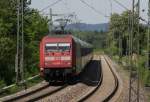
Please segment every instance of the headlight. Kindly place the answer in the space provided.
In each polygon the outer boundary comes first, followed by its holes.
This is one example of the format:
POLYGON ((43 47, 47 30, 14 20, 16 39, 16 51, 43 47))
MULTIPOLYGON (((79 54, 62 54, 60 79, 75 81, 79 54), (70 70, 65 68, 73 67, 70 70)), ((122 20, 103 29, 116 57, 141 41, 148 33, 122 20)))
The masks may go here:
POLYGON ((63 56, 62 55, 61 60, 71 60, 71 56, 63 56))
POLYGON ((45 70, 43 69, 45 68, 40 68, 41 71, 45 70))

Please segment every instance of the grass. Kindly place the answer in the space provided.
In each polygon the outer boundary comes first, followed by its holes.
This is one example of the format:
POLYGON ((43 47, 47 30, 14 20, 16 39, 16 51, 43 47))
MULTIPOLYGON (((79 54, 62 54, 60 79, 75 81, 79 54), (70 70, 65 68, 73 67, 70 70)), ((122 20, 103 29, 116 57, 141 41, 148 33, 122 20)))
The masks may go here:
MULTIPOLYGON (((21 85, 16 85, 8 89, 3 92, 2 93, 1 95, 0 93, 0 97, 3 97, 8 95, 13 94, 20 91, 25 89, 24 85, 23 84, 21 85)), ((27 83, 26 82, 27 88, 31 87, 35 85, 43 80, 41 77, 38 77, 34 79, 29 81, 27 83)))
MULTIPOLYGON (((137 66, 139 67, 137 67, 139 71, 140 75, 140 81, 142 85, 150 87, 150 70, 146 69, 146 63, 145 65, 146 59, 144 56, 139 56, 139 58, 137 62, 138 63, 137 66)), ((119 62, 120 65, 124 67, 123 68, 129 72, 129 66, 128 68, 129 63, 128 65, 129 60, 129 56, 122 57, 120 61, 119 56, 115 55, 117 56, 112 56, 112 59, 117 62, 119 62)), ((146 91, 147 95, 148 95, 148 99, 149 101, 147 102, 150 102, 150 92, 148 91, 146 91)))
MULTIPOLYGON (((146 63, 146 58, 143 56, 139 56, 139 58, 137 62, 135 63, 133 63, 133 67, 139 71, 140 76, 140 80, 142 83, 143 84, 146 86, 150 86, 150 70, 146 69, 146 65, 145 61, 146 63)), ((121 57, 123 58, 119 59, 119 56, 113 56, 112 58, 116 61, 120 63, 121 65, 125 67, 126 70, 129 70, 129 66, 128 68, 129 64, 129 56, 121 57)))
POLYGON ((95 49, 93 50, 94 54, 104 54, 104 51, 101 49, 95 49))

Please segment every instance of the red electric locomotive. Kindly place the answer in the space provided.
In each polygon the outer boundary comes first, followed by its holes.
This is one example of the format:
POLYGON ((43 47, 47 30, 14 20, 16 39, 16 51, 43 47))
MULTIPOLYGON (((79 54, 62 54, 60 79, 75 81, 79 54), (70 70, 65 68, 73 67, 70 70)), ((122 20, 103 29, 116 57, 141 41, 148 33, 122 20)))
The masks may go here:
POLYGON ((40 43, 40 70, 41 74, 45 79, 46 81, 61 80, 67 76, 70 77, 67 75, 73 75, 78 74, 82 71, 85 66, 91 59, 93 55, 93 46, 71 35, 47 35, 49 36, 45 36, 40 43))

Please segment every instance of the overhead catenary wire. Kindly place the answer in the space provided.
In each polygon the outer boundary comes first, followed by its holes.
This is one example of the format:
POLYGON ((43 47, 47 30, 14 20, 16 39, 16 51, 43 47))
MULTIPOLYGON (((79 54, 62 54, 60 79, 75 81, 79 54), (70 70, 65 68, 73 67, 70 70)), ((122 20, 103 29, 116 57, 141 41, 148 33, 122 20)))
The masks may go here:
POLYGON ((69 11, 70 13, 70 8, 68 7, 67 0, 61 2, 64 4, 66 11, 69 11))
POLYGON ((109 16, 99 11, 95 8, 83 0, 79 0, 88 7, 92 9, 94 11, 100 15, 101 15, 107 18, 111 16, 109 16))
POLYGON ((129 10, 128 8, 117 0, 112 0, 114 1, 119 5, 124 8, 124 9, 129 10))
MULTIPOLYGON (((129 9, 124 5, 117 0, 112 0, 114 1, 123 8, 128 11, 132 11, 129 9)), ((147 23, 148 23, 148 21, 140 16, 139 15, 139 19, 144 22, 147 23)))
MULTIPOLYGON (((109 18, 107 17, 111 17, 101 12, 89 4, 83 0, 80 0, 81 2, 90 8, 97 13, 103 16, 109 18)), ((58 0, 49 5, 40 10, 39 12, 43 12, 44 10, 48 9, 53 6, 54 6, 60 2, 64 0, 58 0)), ((117 0, 113 0, 122 7, 127 10, 130 10, 128 8, 118 1, 117 0)))
MULTIPOLYGON (((50 15, 48 13, 44 13, 44 10, 51 8, 51 7, 56 5, 57 4, 62 1, 62 3, 66 6, 68 5, 62 0, 58 0, 49 5, 40 10, 39 13, 43 12, 42 15, 50 15)), ((54 16, 64 16, 69 14, 51 14, 54 16)), ((77 19, 77 16, 74 18, 79 21, 75 21, 77 22, 80 22, 82 20, 77 19)), ((66 9, 69 9, 67 6, 66 9)), ((75 12, 71 13, 74 14, 74 13, 75 12)))
POLYGON ((43 12, 44 10, 48 9, 53 6, 57 4, 62 1, 64 0, 58 0, 49 5, 39 11, 39 12, 43 12))
MULTIPOLYGON (((42 12, 47 9, 51 8, 51 7, 56 5, 57 4, 62 1, 65 5, 66 6, 68 5, 64 3, 66 2, 63 2, 63 0, 58 0, 49 5, 40 10, 39 13, 42 12)), ((55 16, 62 16, 67 15, 69 14, 55 14, 55 16)), ((50 15, 47 13, 42 13, 42 15, 50 15)), ((67 6, 66 9, 69 9, 67 6)), ((74 12, 73 11, 73 13, 74 13, 74 12)))

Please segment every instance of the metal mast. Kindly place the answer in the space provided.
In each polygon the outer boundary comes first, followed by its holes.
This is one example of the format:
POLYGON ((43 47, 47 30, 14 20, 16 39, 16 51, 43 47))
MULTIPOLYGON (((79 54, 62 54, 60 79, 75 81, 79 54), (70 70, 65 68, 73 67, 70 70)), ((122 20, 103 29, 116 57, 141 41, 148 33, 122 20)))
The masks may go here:
POLYGON ((16 82, 17 84, 22 81, 23 81, 24 77, 24 70, 23 66, 24 68, 24 62, 23 64, 24 60, 24 27, 23 29, 24 23, 23 24, 24 16, 24 4, 23 0, 17 0, 17 50, 15 62, 15 66, 16 78, 16 82))
POLYGON ((50 8, 50 12, 49 25, 49 32, 51 35, 52 31, 53 23, 52 18, 53 14, 52 13, 52 8, 50 8))
POLYGON ((150 69, 150 0, 149 0, 148 5, 148 28, 147 41, 147 68, 150 69))
MULTIPOLYGON (((132 5, 132 13, 131 28, 131 32, 129 36, 129 59, 130 63, 129 61, 130 67, 130 78, 129 93, 129 102, 139 102, 139 97, 140 97, 139 93, 140 89, 139 84, 139 72, 137 67, 139 66, 136 66, 137 62, 133 62, 133 56, 134 58, 133 51, 133 43, 134 39, 133 36, 134 38, 135 28, 135 24, 136 24, 135 20, 136 15, 135 17, 135 9, 134 11, 135 7, 135 0, 133 0, 132 5)), ((138 40, 138 45, 139 43, 139 13, 140 7, 139 9, 140 4, 140 0, 138 0, 137 7, 137 11, 138 15, 137 13, 138 17, 136 19, 138 19, 138 34, 137 32, 138 40)), ((139 44, 138 46, 138 55, 139 53, 139 44)))
MULTIPOLYGON (((140 16, 140 0, 138 0, 137 7, 137 26, 138 24, 137 28, 138 26, 137 30, 138 28, 137 35, 137 44, 138 44, 137 48, 138 52, 137 51, 138 56, 138 60, 139 60, 140 50, 140 18, 139 20, 140 16)), ((139 102, 140 98, 140 73, 139 68, 139 64, 137 61, 137 102, 139 102)))

